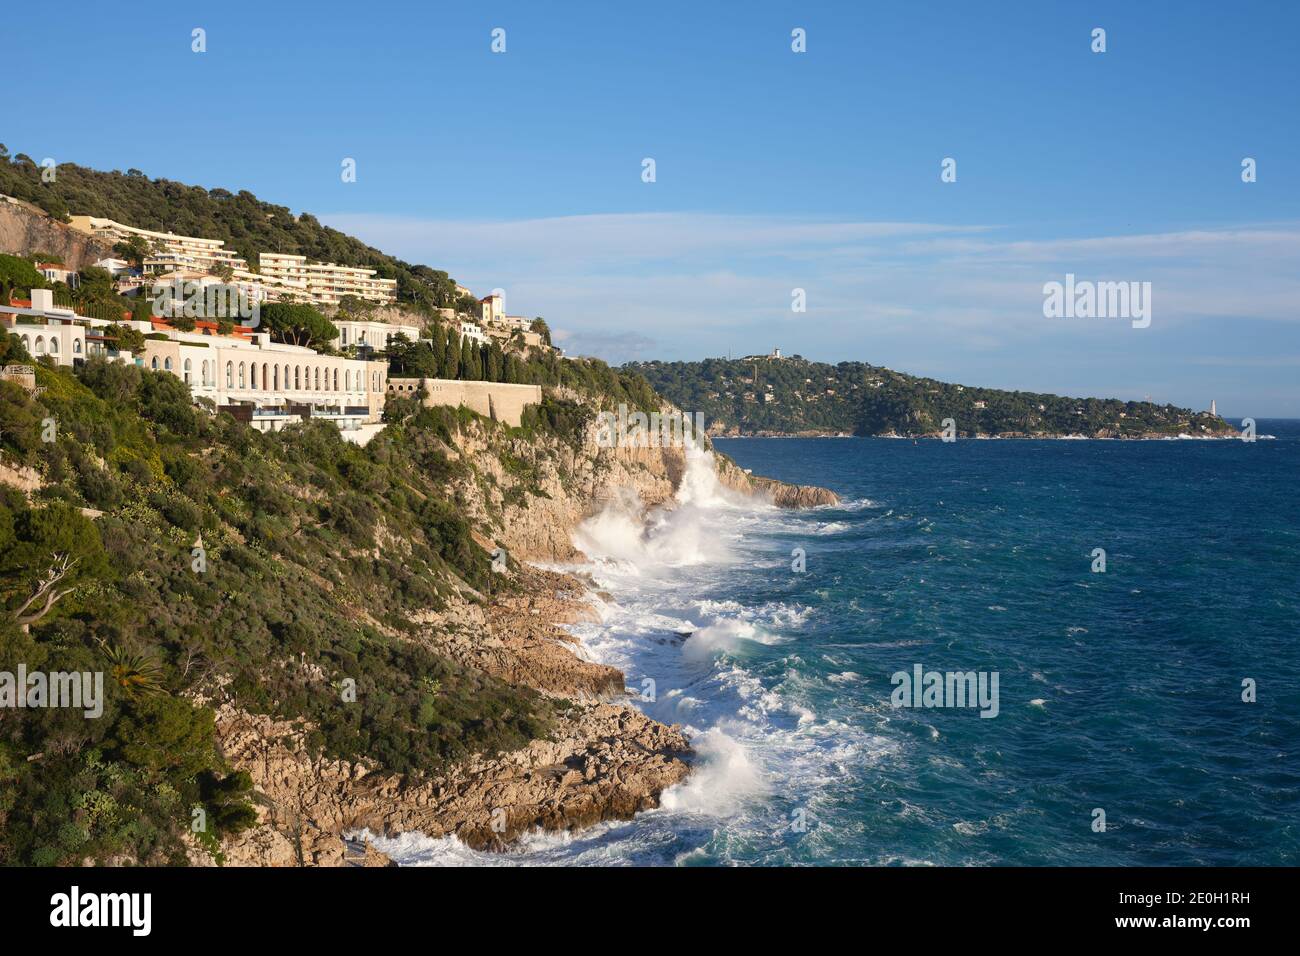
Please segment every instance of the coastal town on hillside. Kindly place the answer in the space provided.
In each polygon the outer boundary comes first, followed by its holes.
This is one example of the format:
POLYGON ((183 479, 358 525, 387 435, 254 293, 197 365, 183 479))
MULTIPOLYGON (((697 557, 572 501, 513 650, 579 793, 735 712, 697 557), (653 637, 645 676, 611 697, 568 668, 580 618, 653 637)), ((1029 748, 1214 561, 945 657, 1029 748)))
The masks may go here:
MULTIPOLYGON (((113 292, 140 307, 117 314, 81 314, 74 295, 87 272, 35 255, 28 259, 49 288, 6 288, 0 298, 0 326, 17 336, 33 359, 72 367, 93 356, 175 374, 201 399, 262 431, 277 431, 291 423, 317 417, 335 423, 347 439, 363 443, 381 429, 384 405, 389 396, 422 394, 425 404, 464 405, 477 412, 518 426, 524 406, 542 400, 538 385, 498 381, 392 375, 389 351, 395 346, 433 347, 432 337, 450 329, 448 347, 521 356, 562 352, 551 345, 543 323, 507 313, 500 289, 480 298, 456 284, 456 305, 437 308, 435 320, 398 305, 396 280, 377 276, 374 269, 310 261, 303 255, 261 252, 255 269, 221 240, 142 229, 100 217, 73 215, 67 226, 115 252, 88 267, 112 283, 113 292), (299 344, 258 325, 257 314, 272 303, 306 306, 323 314, 337 334, 333 341, 299 344)), ((14 364, 0 371, 1 377, 35 389, 34 368, 14 364)))

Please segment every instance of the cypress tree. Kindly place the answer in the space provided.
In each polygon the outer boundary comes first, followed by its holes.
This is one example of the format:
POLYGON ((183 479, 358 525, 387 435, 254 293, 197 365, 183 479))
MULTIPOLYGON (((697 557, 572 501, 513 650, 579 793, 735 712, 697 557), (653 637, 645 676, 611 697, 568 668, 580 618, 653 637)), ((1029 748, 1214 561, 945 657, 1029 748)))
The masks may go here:
POLYGON ((473 380, 472 372, 473 364, 473 357, 470 340, 464 338, 461 342, 460 363, 460 375, 457 377, 467 380, 473 380))

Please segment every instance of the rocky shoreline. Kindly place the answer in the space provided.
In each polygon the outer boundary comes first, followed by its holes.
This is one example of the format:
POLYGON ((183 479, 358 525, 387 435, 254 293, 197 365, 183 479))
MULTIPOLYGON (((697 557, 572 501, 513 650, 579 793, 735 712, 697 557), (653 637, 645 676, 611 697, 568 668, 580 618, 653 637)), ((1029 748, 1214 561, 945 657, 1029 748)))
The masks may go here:
MULTIPOLYGON (((422 616, 419 640, 440 654, 513 684, 530 687, 556 700, 557 717, 550 735, 512 752, 475 756, 430 779, 412 780, 365 764, 314 755, 305 743, 310 728, 221 705, 217 710, 217 734, 227 761, 254 779, 259 825, 220 847, 225 865, 268 866, 383 866, 392 862, 371 846, 349 849, 342 835, 363 830, 386 835, 417 831, 434 838, 453 835, 474 849, 502 849, 522 834, 536 830, 565 830, 628 817, 659 805, 660 794, 689 775, 690 744, 678 725, 666 726, 645 716, 626 694, 622 671, 583 659, 572 650, 577 640, 563 625, 594 619, 587 585, 575 577, 520 563, 507 572, 513 583, 493 596, 466 591, 443 609, 422 616)), ((579 522, 624 488, 634 490, 644 507, 664 503, 676 489, 686 466, 681 449, 631 449, 594 455, 532 448, 544 496, 513 511, 502 498, 498 535, 524 560, 569 560, 575 556, 569 536, 579 522)), ((720 454, 714 463, 721 484, 789 508, 837 503, 834 492, 752 476, 720 454)), ((486 475, 501 475, 498 452, 481 436, 471 436, 454 450, 486 475)), ((463 491, 467 509, 484 526, 496 502, 472 496, 483 485, 467 483, 463 491)), ((219 862, 195 842, 189 856, 196 866, 219 862)))
MULTIPOLYGON (((350 858, 342 834, 363 829, 388 836, 416 830, 432 838, 453 835, 474 849, 501 849, 525 832, 583 827, 658 806, 659 794, 688 775, 690 744, 677 725, 669 727, 648 718, 626 701, 621 671, 581 659, 568 648, 575 640, 561 625, 586 618, 593 612, 581 599, 582 583, 572 577, 525 566, 519 570, 521 590, 484 607, 466 602, 430 618, 423 640, 459 662, 556 698, 559 712, 551 735, 516 751, 473 757, 428 780, 416 782, 363 764, 312 755, 305 743, 308 729, 224 705, 217 711, 217 728, 227 760, 252 776, 259 799, 260 825, 223 846, 226 865, 291 866, 387 865, 391 861, 368 845, 364 857, 350 858)), ((194 846, 190 857, 197 864, 216 862, 194 846)))

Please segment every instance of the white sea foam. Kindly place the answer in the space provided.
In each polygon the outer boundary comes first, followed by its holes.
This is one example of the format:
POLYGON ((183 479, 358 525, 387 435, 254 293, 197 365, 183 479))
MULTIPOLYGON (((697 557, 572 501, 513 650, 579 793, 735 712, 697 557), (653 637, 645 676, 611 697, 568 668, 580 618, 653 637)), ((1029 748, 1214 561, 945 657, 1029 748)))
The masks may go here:
MULTIPOLYGON (((618 825, 606 824, 571 835, 528 835, 506 854, 478 854, 451 838, 433 840, 414 833, 375 842, 399 862, 429 865, 493 862, 540 864, 674 863, 726 857, 728 845, 770 841, 790 822, 773 802, 798 795, 812 814, 829 784, 852 778, 859 769, 897 746, 858 727, 822 718, 810 702, 824 682, 803 677, 792 653, 786 679, 775 684, 749 668, 788 647, 816 610, 804 604, 776 597, 748 604, 733 595, 730 582, 790 547, 763 542, 768 536, 810 532, 820 524, 815 515, 788 512, 731 492, 716 480, 711 453, 692 449, 675 501, 644 514, 634 495, 619 496, 577 530, 574 543, 592 563, 581 567, 612 598, 598 602, 599 620, 570 626, 591 658, 623 670, 631 688, 653 678, 656 698, 634 702, 652 718, 682 725, 695 750, 690 777, 661 795, 661 807, 618 825), (715 846, 706 835, 726 833, 715 846)), ((875 506, 864 501, 845 510, 875 506)))

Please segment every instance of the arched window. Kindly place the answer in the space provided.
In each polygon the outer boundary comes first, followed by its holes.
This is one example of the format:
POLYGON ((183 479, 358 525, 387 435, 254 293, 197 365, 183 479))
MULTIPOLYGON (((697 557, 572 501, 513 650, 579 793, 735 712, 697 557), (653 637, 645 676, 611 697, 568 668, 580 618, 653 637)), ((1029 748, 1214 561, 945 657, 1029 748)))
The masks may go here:
POLYGON ((73 340, 73 350, 74 354, 82 354, 82 340, 78 338, 73 340))
POLYGON ((183 380, 187 385, 191 383, 192 359, 186 358, 183 363, 183 380))
POLYGON ((35 354, 40 355, 45 353, 45 341, 43 336, 37 336, 35 354))
POLYGON ((24 349, 30 353, 31 349, 31 341, 27 335, 23 335, 21 338, 24 349))
POLYGON ((172 371, 173 367, 172 358, 168 357, 164 359, 164 369, 168 371, 172 371))
POLYGON ((333 371, 333 390, 338 392, 339 388, 339 375, 338 370, 336 367, 333 371))
POLYGON ((280 367, 276 365, 272 367, 273 369, 273 382, 274 390, 278 391, 280 387, 280 367))
POLYGON ((246 368, 245 363, 241 362, 238 368, 238 385, 242 390, 246 385, 246 368))
POLYGON ((269 387, 268 370, 268 365, 263 362, 262 371, 262 389, 266 391, 269 387))
POLYGON ((158 370, 159 366, 158 360, 155 355, 151 360, 151 370, 158 370))
POLYGON ((350 391, 352 390, 351 379, 351 370, 345 370, 345 374, 344 379, 345 390, 350 391))
POLYGON ((203 360, 201 368, 201 377, 202 383, 205 387, 210 384, 210 375, 209 364, 207 360, 203 360))
POLYGON ((226 386, 228 389, 234 387, 233 374, 233 363, 228 360, 226 368, 226 386))
POLYGON ((49 341, 49 353, 52 355, 57 355, 59 351, 59 343, 57 338, 52 337, 49 341))
POLYGON ((320 369, 316 368, 314 372, 314 389, 319 391, 321 387, 320 374, 320 369))
POLYGON ((301 370, 300 366, 294 366, 294 389, 298 391, 301 387, 301 370))

